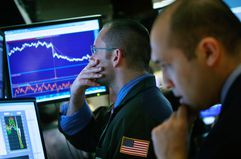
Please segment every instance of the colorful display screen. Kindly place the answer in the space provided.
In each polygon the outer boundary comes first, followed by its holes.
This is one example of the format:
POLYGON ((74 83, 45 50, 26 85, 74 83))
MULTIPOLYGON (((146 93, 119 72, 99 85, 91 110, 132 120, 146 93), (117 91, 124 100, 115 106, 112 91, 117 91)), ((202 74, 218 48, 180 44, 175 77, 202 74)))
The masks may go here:
MULTIPOLYGON (((37 25, 29 25, 7 29, 4 31, 7 57, 8 63, 9 78, 11 93, 11 97, 15 98, 30 97, 35 97, 38 102, 54 101, 56 100, 69 98, 70 94, 70 86, 82 69, 86 66, 91 55, 90 46, 93 44, 95 39, 98 34, 101 27, 101 21, 100 16, 92 16, 94 17, 80 18, 73 20, 64 20, 56 22, 48 22, 37 25)), ((100 86, 102 87, 91 88, 87 89, 86 94, 106 92, 106 86, 100 86)))

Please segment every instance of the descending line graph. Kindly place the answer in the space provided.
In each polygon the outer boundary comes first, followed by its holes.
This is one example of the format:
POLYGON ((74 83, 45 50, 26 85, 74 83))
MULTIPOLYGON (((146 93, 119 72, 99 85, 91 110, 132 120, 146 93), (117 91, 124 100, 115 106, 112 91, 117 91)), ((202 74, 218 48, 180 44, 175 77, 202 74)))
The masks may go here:
POLYGON ((81 58, 70 58, 67 56, 65 56, 58 54, 54 46, 51 42, 49 43, 45 42, 37 41, 37 43, 34 42, 30 43, 25 43, 21 45, 23 46, 19 47, 15 47, 11 50, 9 51, 8 56, 10 56, 17 52, 22 52, 25 48, 29 48, 33 47, 38 48, 40 46, 44 46, 48 49, 50 48, 52 50, 52 54, 53 58, 57 57, 59 59, 64 59, 70 62, 78 62, 78 61, 80 62, 86 60, 87 60, 91 57, 89 56, 91 55, 87 54, 81 58))
POLYGON ((12 41, 7 43, 8 57, 10 61, 11 70, 12 74, 27 73, 33 71, 38 71, 49 69, 61 69, 62 67, 66 67, 78 64, 87 64, 90 57, 90 45, 94 42, 93 32, 91 33, 75 33, 64 35, 53 36, 40 39, 29 39, 18 41, 12 41), (21 62, 17 66, 14 62, 16 61, 21 62), (20 67, 15 67, 21 65, 20 67))
POLYGON ((91 31, 63 34, 39 38, 25 39, 13 41, 7 41, 7 56, 8 60, 12 95, 14 97, 36 97, 41 96, 54 95, 60 92, 69 92, 69 89, 73 81, 80 72, 88 63, 90 56, 90 45, 92 45, 96 36, 95 31, 91 31))

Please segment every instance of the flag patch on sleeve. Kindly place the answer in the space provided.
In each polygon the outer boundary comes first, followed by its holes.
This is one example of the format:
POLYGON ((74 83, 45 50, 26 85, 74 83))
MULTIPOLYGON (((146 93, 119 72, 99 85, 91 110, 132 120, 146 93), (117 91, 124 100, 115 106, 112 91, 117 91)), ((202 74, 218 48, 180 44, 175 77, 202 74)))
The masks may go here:
POLYGON ((149 146, 150 142, 146 140, 138 140, 140 139, 129 138, 124 136, 123 135, 120 149, 120 153, 136 156, 145 157, 147 157, 149 146))

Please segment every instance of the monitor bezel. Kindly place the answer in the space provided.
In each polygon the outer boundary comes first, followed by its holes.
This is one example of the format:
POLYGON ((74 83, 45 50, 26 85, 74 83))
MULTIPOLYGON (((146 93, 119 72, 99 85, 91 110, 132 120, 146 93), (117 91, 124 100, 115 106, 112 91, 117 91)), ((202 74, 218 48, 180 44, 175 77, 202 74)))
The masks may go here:
POLYGON ((48 159, 47 153, 45 145, 45 143, 44 139, 41 125, 40 121, 40 117, 37 103, 35 98, 10 98, 6 99, 0 99, 0 104, 3 103, 12 103, 27 102, 32 102, 34 105, 35 110, 37 119, 37 123, 39 128, 40 137, 42 142, 43 151, 45 159, 48 159))
POLYGON ((82 21, 87 20, 91 20, 98 19, 100 23, 100 29, 103 26, 102 21, 102 15, 97 14, 95 15, 83 16, 79 17, 67 18, 64 19, 50 20, 40 22, 36 22, 29 24, 25 24, 15 25, 4 27, 0 27, 0 31, 1 29, 3 33, 3 35, 5 31, 9 31, 17 29, 21 29, 35 27, 50 25, 60 24, 63 23, 67 22, 68 23, 82 21))
POLYGON ((2 85, 3 83, 1 93, 2 93, 2 97, 0 99, 4 99, 5 94, 4 89, 5 91, 5 81, 6 83, 5 77, 6 73, 4 67, 5 69, 4 65, 5 67, 5 45, 4 38, 5 40, 4 35, 2 31, 0 31, 0 35, 2 38, 2 47, 3 45, 2 50, 2 55, 0 55, 1 57, 0 58, 2 58, 2 65, 1 63, 0 68, 2 72, 2 85))
MULTIPOLYGON (((5 32, 8 31, 20 29, 31 28, 45 26, 57 25, 59 24, 77 22, 91 20, 98 20, 100 26, 99 30, 101 29, 103 25, 102 22, 102 16, 100 15, 91 15, 89 16, 79 17, 63 19, 46 21, 42 22, 32 23, 34 24, 28 24, 18 25, 1 28, 1 29, 3 32, 5 38, 5 32)), ((12 86, 10 82, 11 75, 10 74, 9 69, 7 69, 7 76, 6 81, 7 81, 5 89, 6 89, 6 97, 13 98, 21 98, 19 97, 13 97, 12 92, 12 86)), ((62 98, 54 99, 50 100, 40 101, 35 101, 39 104, 42 105, 54 103, 59 102, 68 101, 70 97, 64 97, 62 98)), ((86 95, 86 97, 89 97, 101 95, 108 94, 108 88, 105 86, 106 91, 104 92, 95 93, 86 95)), ((6 42, 4 37, 4 52, 5 58, 4 56, 4 61, 6 61, 6 68, 9 68, 7 60, 8 60, 6 48, 6 42)))

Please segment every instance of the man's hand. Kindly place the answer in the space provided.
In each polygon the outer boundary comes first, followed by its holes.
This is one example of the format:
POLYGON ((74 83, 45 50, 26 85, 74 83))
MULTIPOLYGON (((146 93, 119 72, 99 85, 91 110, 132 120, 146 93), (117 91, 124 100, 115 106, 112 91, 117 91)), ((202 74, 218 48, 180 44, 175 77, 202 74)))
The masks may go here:
POLYGON ((84 101, 86 87, 87 88, 91 86, 98 86, 101 84, 95 83, 96 79, 100 78, 104 75, 101 74, 101 71, 104 69, 96 66, 100 63, 99 62, 98 60, 90 60, 90 61, 86 67, 82 70, 74 81, 71 87, 71 94, 68 111, 67 110, 67 115, 71 115, 75 112, 79 110, 79 108, 83 105, 84 101))
POLYGON ((186 106, 180 106, 178 110, 171 115, 171 117, 162 124, 156 127, 152 130, 152 138, 154 146, 154 150, 156 155, 159 159, 187 159, 188 157, 188 149, 189 133, 189 129, 192 123, 194 114, 191 114, 186 106))

